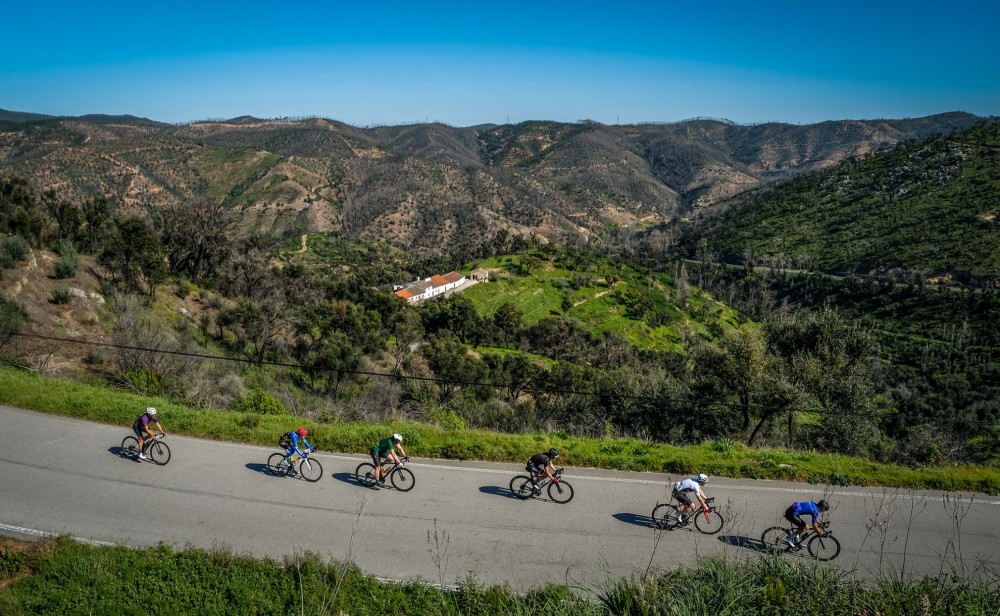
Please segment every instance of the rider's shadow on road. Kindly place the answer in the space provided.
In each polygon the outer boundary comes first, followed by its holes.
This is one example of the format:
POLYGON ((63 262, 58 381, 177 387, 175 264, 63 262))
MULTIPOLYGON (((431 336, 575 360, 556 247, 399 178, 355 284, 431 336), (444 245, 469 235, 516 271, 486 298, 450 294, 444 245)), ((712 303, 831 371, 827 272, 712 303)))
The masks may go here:
POLYGON ((491 485, 486 486, 480 486, 479 491, 483 493, 497 496, 501 496, 516 500, 516 497, 513 492, 507 488, 491 485))
POLYGON ((253 471, 270 476, 275 476, 269 472, 266 464, 258 463, 246 463, 245 467, 253 471))
POLYGON ((353 473, 345 472, 341 472, 337 473, 332 473, 332 478, 342 482, 356 486, 368 487, 359 481, 357 476, 353 473))
POLYGON ((646 515, 630 513, 617 513, 611 516, 622 522, 628 523, 647 528, 657 528, 654 524, 653 520, 650 516, 646 515))
POLYGON ((131 456, 126 455, 122 447, 119 446, 109 447, 108 452, 118 457, 131 461, 140 461, 135 458, 131 456))
POLYGON ((753 539, 748 537, 736 535, 722 535, 717 538, 725 544, 735 547, 747 549, 760 553, 767 553, 768 551, 765 545, 758 539, 753 539))

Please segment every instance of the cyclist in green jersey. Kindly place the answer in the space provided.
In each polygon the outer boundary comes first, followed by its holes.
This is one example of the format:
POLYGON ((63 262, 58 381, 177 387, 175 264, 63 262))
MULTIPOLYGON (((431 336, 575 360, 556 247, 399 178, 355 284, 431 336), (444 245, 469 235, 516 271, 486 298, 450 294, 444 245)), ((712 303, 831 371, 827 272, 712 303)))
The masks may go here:
POLYGON ((397 433, 388 438, 380 440, 371 450, 371 454, 375 468, 375 482, 372 486, 373 489, 379 489, 382 484, 381 473, 382 462, 387 460, 398 464, 402 463, 400 459, 396 454, 397 450, 404 460, 408 458, 402 446, 403 437, 397 433))

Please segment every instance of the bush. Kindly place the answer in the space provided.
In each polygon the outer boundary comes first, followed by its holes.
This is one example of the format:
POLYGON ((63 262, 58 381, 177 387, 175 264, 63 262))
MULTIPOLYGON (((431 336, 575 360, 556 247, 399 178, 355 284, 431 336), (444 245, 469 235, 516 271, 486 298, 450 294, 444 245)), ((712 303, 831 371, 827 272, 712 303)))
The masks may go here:
POLYGON ((60 255, 54 267, 54 274, 57 279, 66 279, 75 276, 78 265, 78 254, 72 244, 67 242, 63 242, 57 247, 57 251, 60 255))
POLYGON ((16 264, 26 257, 30 251, 30 247, 27 241, 23 237, 16 235, 6 237, 0 249, 0 252, 8 257, 11 265, 16 264))
POLYGON ((233 410, 237 412, 248 413, 255 413, 263 415, 284 415, 288 413, 283 404, 276 398, 266 391, 258 384, 240 401, 234 406, 233 410))
POLYGON ((156 372, 147 368, 132 368, 124 371, 122 378, 126 385, 141 394, 148 395, 159 395, 165 392, 163 376, 156 372))
POLYGON ((59 305, 68 304, 71 300, 72 297, 68 288, 62 284, 53 289, 51 302, 59 305))

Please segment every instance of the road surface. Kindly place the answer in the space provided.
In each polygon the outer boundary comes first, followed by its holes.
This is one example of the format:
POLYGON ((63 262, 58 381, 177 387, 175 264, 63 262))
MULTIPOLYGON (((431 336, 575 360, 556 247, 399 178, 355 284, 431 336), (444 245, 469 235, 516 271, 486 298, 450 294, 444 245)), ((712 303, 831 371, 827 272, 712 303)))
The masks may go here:
MULTIPOLYGON (((834 506, 828 517, 844 551, 834 564, 867 575, 882 569, 927 575, 957 562, 973 568, 979 561, 999 562, 1000 536, 995 520, 1000 510, 1000 498, 985 495, 860 488, 835 488, 783 482, 713 478, 706 488, 728 521, 718 536, 704 536, 690 527, 668 532, 655 531, 648 516, 656 503, 667 499, 667 487, 677 477, 567 467, 565 478, 575 486, 575 497, 569 504, 514 499, 506 486, 522 465, 412 459, 417 484, 410 493, 362 488, 352 478, 354 468, 367 457, 318 452, 325 474, 318 483, 269 476, 264 465, 273 448, 168 436, 173 455, 166 467, 122 458, 119 445, 131 428, 109 426, 0 406, 0 533, 28 537, 42 533, 63 533, 91 541, 145 546, 163 542, 176 546, 219 547, 276 559, 310 550, 327 559, 352 560, 366 572, 390 579, 420 579, 449 586, 471 573, 486 583, 508 584, 519 591, 548 582, 592 586, 606 580, 605 570, 617 576, 694 563, 699 555, 750 559, 762 553, 758 538, 763 530, 780 522, 781 513, 793 500, 828 498, 834 506)), ((787 556, 806 562, 805 554, 787 556)))

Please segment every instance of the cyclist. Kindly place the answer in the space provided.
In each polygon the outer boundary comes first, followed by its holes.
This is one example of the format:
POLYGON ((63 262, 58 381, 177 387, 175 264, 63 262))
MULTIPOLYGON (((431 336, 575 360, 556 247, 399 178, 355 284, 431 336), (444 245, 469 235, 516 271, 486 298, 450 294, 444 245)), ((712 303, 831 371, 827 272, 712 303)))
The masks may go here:
POLYGON ((821 517, 823 512, 829 511, 829 504, 825 499, 818 502, 806 501, 793 503, 784 513, 784 518, 798 528, 785 538, 790 547, 797 549, 801 547, 802 536, 808 527, 815 531, 818 535, 822 536, 821 517), (807 523, 800 517, 808 514, 811 518, 811 523, 807 523))
POLYGON ((304 456, 309 452, 314 451, 314 449, 306 439, 308 432, 304 427, 300 427, 295 431, 286 433, 281 436, 279 440, 279 445, 285 448, 286 452, 285 462, 290 466, 289 474, 298 474, 294 467, 295 459, 294 455, 304 456), (299 442, 300 438, 306 450, 304 452, 299 446, 299 442))
POLYGON ((147 407, 144 413, 139 416, 133 423, 132 428, 138 439, 138 447, 139 451, 138 458, 143 460, 147 458, 144 454, 144 435, 148 434, 150 439, 156 439, 155 435, 149 425, 154 424, 159 432, 164 436, 166 435, 158 419, 157 409, 153 407, 147 407))
POLYGON ((540 494, 541 489, 538 482, 542 475, 546 477, 554 483, 559 483, 559 478, 553 474, 556 470, 554 463, 554 459, 560 456, 560 452, 555 448, 551 448, 547 451, 533 455, 527 462, 526 469, 531 475, 533 490, 536 495, 540 494))
POLYGON ((401 464, 400 458, 396 454, 396 449, 404 459, 408 458, 402 446, 403 438, 400 434, 396 433, 390 437, 381 440, 371 448, 371 454, 375 468, 375 482, 372 486, 372 489, 380 489, 382 484, 381 471, 382 461, 387 460, 391 461, 397 464, 401 464))
POLYGON ((688 493, 693 492, 697 498, 701 506, 707 508, 706 496, 703 487, 709 480, 708 476, 702 473, 694 477, 677 482, 673 485, 673 496, 678 502, 679 522, 682 524, 687 523, 688 517, 685 511, 694 511, 695 507, 688 493))

